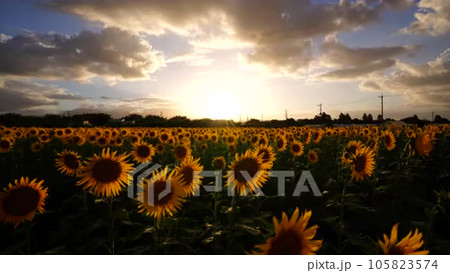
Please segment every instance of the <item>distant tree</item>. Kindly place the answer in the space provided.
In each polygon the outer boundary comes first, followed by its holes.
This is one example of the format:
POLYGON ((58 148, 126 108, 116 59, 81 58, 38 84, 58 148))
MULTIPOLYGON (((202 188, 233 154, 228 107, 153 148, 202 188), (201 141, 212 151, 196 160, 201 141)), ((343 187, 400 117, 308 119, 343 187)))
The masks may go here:
POLYGON ((68 123, 66 119, 60 115, 52 114, 48 114, 44 116, 44 122, 46 127, 66 127, 68 123))
POLYGON ((111 115, 103 113, 94 113, 92 114, 85 114, 75 115, 71 117, 71 119, 75 124, 75 125, 79 126, 83 125, 83 121, 88 121, 91 125, 96 126, 105 126, 111 118, 111 115))
POLYGON ((348 113, 346 114, 340 113, 338 120, 337 118, 337 123, 342 124, 348 124, 352 122, 350 115, 348 113))
POLYGON ((4 125, 5 126, 18 126, 22 125, 20 124, 22 117, 20 114, 12 113, 8 113, 0 115, 0 124, 4 125))
POLYGON ((175 116, 171 118, 167 121, 169 125, 169 126, 180 127, 189 127, 191 122, 191 120, 184 116, 175 116))
POLYGON ((364 123, 368 124, 373 123, 373 118, 371 114, 369 112, 368 116, 366 113, 364 113, 362 119, 363 123, 364 123))
POLYGON ((440 115, 436 115, 434 118, 433 123, 447 123, 450 121, 446 118, 442 118, 440 115))
POLYGON ((324 112, 320 115, 316 115, 313 120, 313 124, 320 124, 331 125, 332 123, 332 117, 324 112))
POLYGON ((163 117, 156 115, 148 115, 144 117, 144 119, 139 123, 143 125, 143 126, 156 127, 163 127, 167 126, 166 122, 167 120, 163 117))
POLYGON ((122 118, 123 120, 133 122, 138 122, 144 119, 142 115, 136 114, 131 114, 129 115, 128 115, 122 118))
POLYGON ((383 122, 383 118, 381 114, 380 113, 377 117, 377 121, 378 123, 382 123, 383 122))

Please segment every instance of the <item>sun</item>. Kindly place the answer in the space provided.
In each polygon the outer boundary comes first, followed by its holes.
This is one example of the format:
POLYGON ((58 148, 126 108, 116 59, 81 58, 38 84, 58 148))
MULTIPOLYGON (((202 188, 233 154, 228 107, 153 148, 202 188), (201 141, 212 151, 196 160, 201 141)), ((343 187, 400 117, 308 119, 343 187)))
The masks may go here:
POLYGON ((206 117, 213 119, 234 119, 238 118, 241 112, 241 101, 235 93, 231 91, 214 91, 214 92, 206 96, 204 105, 203 114, 206 117))

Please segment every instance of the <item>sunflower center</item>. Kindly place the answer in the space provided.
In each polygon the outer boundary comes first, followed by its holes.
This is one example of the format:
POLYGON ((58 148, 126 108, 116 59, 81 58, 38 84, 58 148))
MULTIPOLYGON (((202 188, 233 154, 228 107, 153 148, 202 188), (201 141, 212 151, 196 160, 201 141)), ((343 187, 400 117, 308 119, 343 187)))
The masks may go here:
POLYGON ((246 158, 241 160, 236 164, 235 169, 235 176, 238 181, 243 182, 248 182, 248 178, 247 180, 248 175, 253 178, 258 171, 259 170, 259 166, 258 162, 254 159, 250 158, 246 158))
POLYGON ((395 247, 390 248, 387 254, 390 255, 404 255, 404 251, 405 252, 403 248, 397 246, 393 246, 395 247))
POLYGON ((366 165, 366 157, 363 155, 359 155, 361 156, 357 156, 355 160, 355 171, 357 172, 361 172, 365 169, 366 165))
POLYGON ((278 148, 282 148, 284 145, 284 141, 282 140, 278 140, 277 142, 277 146, 278 148))
POLYGON ((68 154, 64 156, 64 165, 71 169, 77 169, 79 166, 79 161, 77 157, 71 154, 68 154))
POLYGON ((6 140, 2 140, 1 142, 0 140, 0 147, 4 149, 9 149, 10 147, 10 142, 6 140))
POLYGON ((136 151, 139 156, 139 157, 144 158, 148 157, 150 154, 150 148, 148 146, 144 145, 139 145, 141 146, 138 146, 136 151))
POLYGON ((187 166, 189 167, 184 167, 180 172, 183 179, 183 181, 185 185, 189 185, 192 184, 194 176, 193 174, 194 170, 191 167, 187 166))
POLYGON ((295 154, 296 153, 300 152, 300 145, 296 144, 293 144, 292 146, 292 150, 295 154))
POLYGON ((170 201, 173 194, 172 190, 171 190, 166 193, 162 193, 166 190, 166 188, 169 184, 165 182, 167 181, 162 180, 158 180, 160 181, 156 181, 153 185, 153 202, 155 206, 160 206, 166 204, 170 201))
POLYGON ((302 242, 301 238, 298 233, 291 229, 283 230, 279 235, 275 237, 272 243, 271 247, 268 252, 269 255, 297 255, 301 253, 302 247, 302 242))
POLYGON ((177 146, 175 149, 175 154, 178 158, 182 158, 186 157, 187 153, 187 149, 183 146, 177 146))
POLYGON ((102 159, 95 163, 93 167, 92 172, 92 176, 98 181, 104 183, 110 183, 115 181, 119 178, 122 173, 122 168, 120 164, 120 163, 110 159, 102 159))
POLYGON ((13 191, 4 199, 3 204, 3 208, 6 214, 16 216, 23 216, 29 213, 34 211, 37 207, 40 199, 40 195, 38 191, 34 189, 27 187, 22 187, 24 188, 19 188, 13 191))
POLYGON ((102 139, 101 137, 98 141, 98 143, 102 145, 106 144, 106 139, 102 137, 102 139))
POLYGON ((391 139, 389 135, 387 135, 386 137, 385 135, 384 141, 387 147, 388 146, 391 144, 391 139))

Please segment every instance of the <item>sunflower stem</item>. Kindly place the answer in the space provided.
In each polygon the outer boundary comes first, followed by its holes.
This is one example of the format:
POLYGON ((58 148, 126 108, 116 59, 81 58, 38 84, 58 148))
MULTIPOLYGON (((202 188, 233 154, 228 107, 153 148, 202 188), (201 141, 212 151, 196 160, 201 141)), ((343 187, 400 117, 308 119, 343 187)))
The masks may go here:
POLYGON ((109 207, 110 223, 109 228, 110 226, 110 251, 112 255, 115 255, 115 242, 114 225, 113 206, 113 197, 112 195, 109 199, 109 207))
MULTIPOLYGON (((344 213, 345 211, 345 199, 347 184, 347 179, 344 179, 343 184, 341 195, 340 205, 339 216, 339 228, 338 247, 338 254, 342 254, 343 248, 343 240, 345 229, 344 213)), ((339 173, 341 168, 342 167, 339 167, 339 173)))
POLYGON ((158 241, 158 236, 159 224, 159 220, 156 218, 154 218, 154 240, 156 244, 158 241))
POLYGON ((30 221, 31 222, 27 222, 26 227, 26 244, 27 250, 26 250, 27 255, 30 255, 31 253, 31 236, 32 222, 30 221))

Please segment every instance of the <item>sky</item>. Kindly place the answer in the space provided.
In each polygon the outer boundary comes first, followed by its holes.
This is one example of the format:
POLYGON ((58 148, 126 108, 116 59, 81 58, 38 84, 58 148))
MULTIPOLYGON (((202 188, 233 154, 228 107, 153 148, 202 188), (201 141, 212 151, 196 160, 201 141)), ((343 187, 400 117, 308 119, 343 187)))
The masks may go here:
POLYGON ((1 0, 0 5, 0 113, 16 112, 27 115, 96 113, 105 112, 118 118, 133 113, 144 115, 161 115, 168 118, 177 115, 198 118, 245 120, 249 118, 264 119, 285 119, 286 110, 289 118, 312 118, 320 112, 319 103, 325 112, 336 118, 342 112, 361 119, 362 113, 380 114, 380 94, 384 95, 384 116, 398 119, 416 114, 421 118, 431 119, 432 113, 450 118, 450 0, 173 0, 169 1, 155 0, 1 0))

